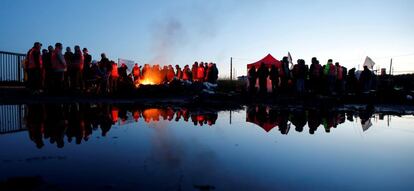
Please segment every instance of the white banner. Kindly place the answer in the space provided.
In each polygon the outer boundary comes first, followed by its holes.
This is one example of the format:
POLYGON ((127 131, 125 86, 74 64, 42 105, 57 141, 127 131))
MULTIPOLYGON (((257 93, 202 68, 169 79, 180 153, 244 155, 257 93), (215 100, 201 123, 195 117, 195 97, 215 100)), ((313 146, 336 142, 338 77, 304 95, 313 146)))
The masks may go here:
POLYGON ((130 70, 132 69, 135 63, 134 61, 125 59, 118 58, 118 67, 122 65, 123 64, 125 64, 128 68, 130 70))

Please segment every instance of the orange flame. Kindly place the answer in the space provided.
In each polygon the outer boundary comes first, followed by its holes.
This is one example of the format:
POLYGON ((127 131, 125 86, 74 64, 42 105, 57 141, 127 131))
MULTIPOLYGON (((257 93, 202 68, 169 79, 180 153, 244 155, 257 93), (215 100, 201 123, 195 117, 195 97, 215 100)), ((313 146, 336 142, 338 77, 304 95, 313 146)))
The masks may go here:
POLYGON ((163 81, 163 77, 160 71, 158 70, 148 69, 141 77, 141 78, 135 81, 135 86, 138 87, 141 85, 158 85, 162 83, 163 81))

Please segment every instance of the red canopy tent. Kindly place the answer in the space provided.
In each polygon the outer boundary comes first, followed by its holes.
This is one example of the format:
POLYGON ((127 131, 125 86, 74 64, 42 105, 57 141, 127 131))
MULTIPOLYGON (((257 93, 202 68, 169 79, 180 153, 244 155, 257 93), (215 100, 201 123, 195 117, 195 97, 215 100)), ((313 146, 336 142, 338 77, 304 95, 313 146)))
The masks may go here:
POLYGON ((262 59, 256 62, 249 64, 247 64, 247 69, 249 70, 252 66, 256 67, 256 69, 260 67, 261 63, 264 63, 266 67, 270 69, 271 66, 274 65, 278 68, 280 68, 280 67, 282 63, 278 60, 274 58, 271 54, 269 54, 262 59))
MULTIPOLYGON (((269 54, 260 60, 256 62, 249 64, 247 64, 247 71, 251 70, 249 69, 253 67, 254 67, 257 69, 259 68, 262 63, 264 63, 266 67, 270 70, 271 66, 274 65, 278 68, 281 68, 282 63, 271 55, 272 54, 269 54)), ((267 88, 268 92, 271 92, 272 90, 271 81, 268 77, 267 82, 267 88)), ((257 79, 255 86, 258 87, 259 87, 258 81, 257 79)), ((249 75, 247 72, 247 76, 249 75)), ((248 85, 249 87, 249 84, 248 85)))

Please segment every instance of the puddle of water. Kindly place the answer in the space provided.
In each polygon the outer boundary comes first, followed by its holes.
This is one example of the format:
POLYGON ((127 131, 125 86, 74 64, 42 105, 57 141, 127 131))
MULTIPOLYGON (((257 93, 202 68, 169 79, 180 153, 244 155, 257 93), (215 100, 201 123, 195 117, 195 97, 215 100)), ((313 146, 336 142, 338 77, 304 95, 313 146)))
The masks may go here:
POLYGON ((93 190, 291 190, 413 190, 414 184, 411 179, 414 175, 414 154, 412 150, 414 143, 414 130, 411 125, 414 121, 412 116, 393 116, 385 114, 375 113, 371 110, 345 111, 302 110, 260 106, 248 106, 244 110, 232 111, 220 111, 211 109, 167 107, 159 108, 143 108, 121 105, 95 104, 73 104, 69 105, 18 105, 0 106, 0 182, 0 189, 12 185, 26 183, 38 188, 72 190, 86 189, 93 190))

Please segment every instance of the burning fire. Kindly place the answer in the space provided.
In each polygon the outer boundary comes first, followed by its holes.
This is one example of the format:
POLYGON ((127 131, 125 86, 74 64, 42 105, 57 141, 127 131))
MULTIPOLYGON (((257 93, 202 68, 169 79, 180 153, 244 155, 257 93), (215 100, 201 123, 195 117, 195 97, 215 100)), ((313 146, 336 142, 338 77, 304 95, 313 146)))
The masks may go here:
POLYGON ((163 77, 160 71, 158 70, 148 69, 141 77, 141 78, 135 81, 135 86, 138 87, 141 85, 158 85, 162 83, 163 81, 163 77))

